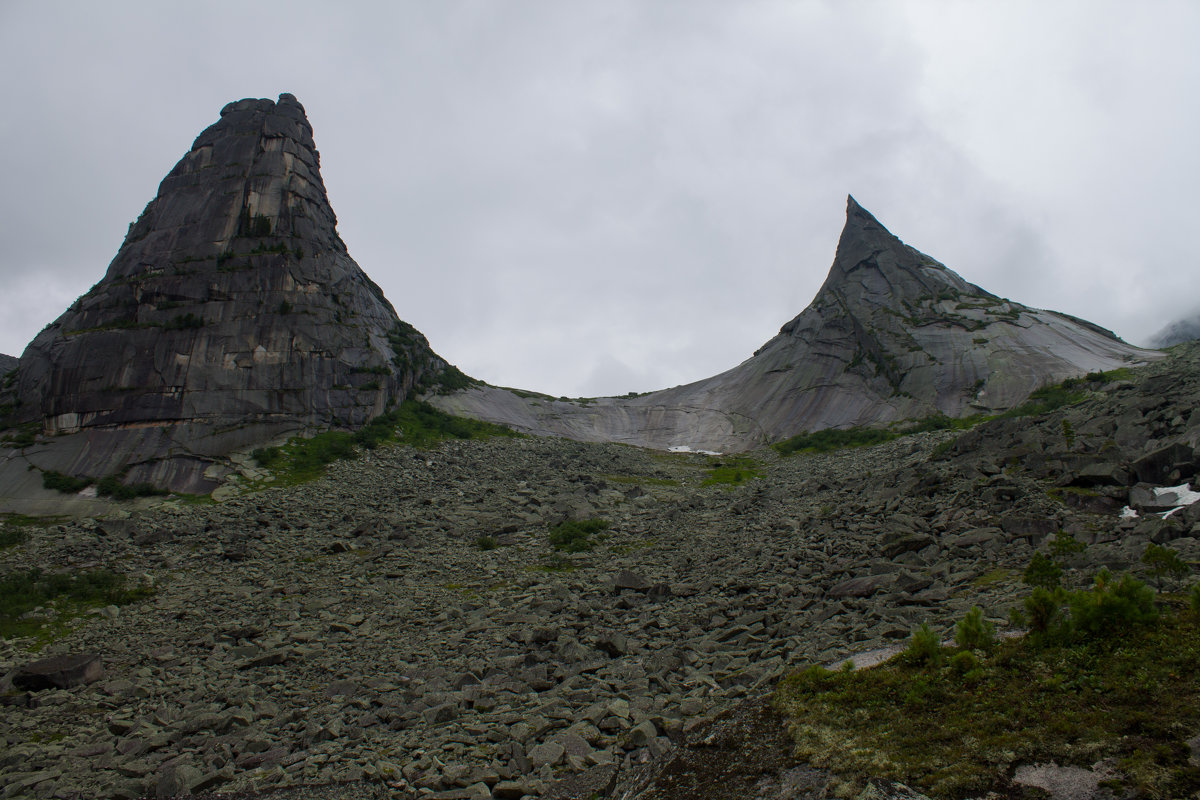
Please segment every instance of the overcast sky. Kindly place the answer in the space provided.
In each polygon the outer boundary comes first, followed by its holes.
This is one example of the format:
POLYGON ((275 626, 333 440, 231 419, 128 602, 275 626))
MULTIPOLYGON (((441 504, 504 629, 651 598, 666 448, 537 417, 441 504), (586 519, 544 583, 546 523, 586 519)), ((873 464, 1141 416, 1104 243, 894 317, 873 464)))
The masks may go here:
POLYGON ((1136 2, 774 2, 750 0, 410 0, 372 3, 254 2, 0 2, 0 352, 13 355, 103 275, 127 229, 195 138, 230 100, 292 92, 308 110, 330 199, 351 254, 441 355, 486 382, 576 397, 653 390, 706 377, 740 363, 810 302, 831 266, 848 192, 901 238, 998 296, 1091 319, 1136 344, 1200 306, 1200 263, 1195 242, 1200 206, 1200 2, 1136 2))

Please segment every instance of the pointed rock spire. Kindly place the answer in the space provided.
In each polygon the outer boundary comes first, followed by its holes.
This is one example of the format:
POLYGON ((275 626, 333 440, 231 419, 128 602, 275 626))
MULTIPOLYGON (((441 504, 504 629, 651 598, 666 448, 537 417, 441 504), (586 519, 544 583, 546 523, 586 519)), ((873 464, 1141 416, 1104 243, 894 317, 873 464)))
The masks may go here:
POLYGON ((284 432, 324 426, 360 426, 447 369, 420 333, 400 320, 380 290, 347 254, 323 185, 311 128, 301 104, 289 93, 276 100, 246 99, 228 104, 162 182, 156 195, 132 227, 104 277, 34 339, 20 359, 17 383, 18 421, 35 422, 48 434, 87 433, 86 446, 49 448, 60 455, 42 457, 46 469, 96 476, 131 470, 127 477, 195 491, 212 487, 201 475, 216 456, 284 432))
POLYGON ((874 425, 941 414, 952 416, 1002 410, 1021 403, 1034 389, 1066 378, 1154 359, 1156 354, 1134 348, 1099 327, 1059 313, 1033 309, 993 295, 968 282, 932 258, 903 243, 849 196, 846 220, 827 279, 811 304, 748 360, 712 378, 630 399, 616 398, 580 407, 567 403, 539 405, 498 389, 479 387, 435 401, 448 409, 528 430, 590 440, 611 440, 663 448, 686 446, 696 450, 742 451, 806 431, 860 425, 874 425))

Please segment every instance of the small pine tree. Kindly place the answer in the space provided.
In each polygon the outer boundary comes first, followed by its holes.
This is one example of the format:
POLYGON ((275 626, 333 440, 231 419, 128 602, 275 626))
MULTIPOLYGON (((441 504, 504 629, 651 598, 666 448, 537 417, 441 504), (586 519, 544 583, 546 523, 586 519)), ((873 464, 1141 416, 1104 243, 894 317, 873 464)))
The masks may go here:
POLYGON ((973 606, 962 620, 957 623, 955 633, 955 643, 964 650, 979 650, 988 651, 995 645, 995 626, 983 616, 983 610, 978 606, 973 606))
POLYGON ((1147 565, 1151 573, 1155 578, 1157 587, 1162 589, 1162 582, 1165 577, 1180 578, 1187 574, 1189 568, 1176 551, 1165 546, 1149 543, 1146 548, 1141 558, 1142 563, 1147 565))
POLYGON ((1060 624, 1064 598, 1062 590, 1036 586, 1031 594, 1023 600, 1025 615, 1030 631, 1035 634, 1047 634, 1060 624))
POLYGON ((1084 543, 1078 541, 1070 534, 1060 529, 1050 544, 1050 550, 1053 555, 1059 557, 1070 555, 1075 553, 1082 552, 1086 546, 1084 543))
POLYGON ((924 621, 912 634, 906 652, 909 658, 916 664, 926 664, 936 667, 940 665, 943 656, 940 636, 924 621))
POLYGON ((1059 587, 1062 573, 1062 568, 1053 560, 1040 553, 1035 552, 1022 577, 1023 582, 1031 586, 1052 589, 1059 587))

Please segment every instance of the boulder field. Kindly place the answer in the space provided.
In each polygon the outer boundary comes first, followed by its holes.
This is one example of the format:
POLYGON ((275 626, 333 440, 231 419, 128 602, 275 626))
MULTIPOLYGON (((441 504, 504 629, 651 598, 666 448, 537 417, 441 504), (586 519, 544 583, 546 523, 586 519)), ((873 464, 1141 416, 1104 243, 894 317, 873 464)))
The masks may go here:
POLYGON ((944 631, 974 603, 1000 624, 1020 594, 1022 568, 1062 530, 1086 546, 1066 562, 1067 583, 1081 586, 1098 567, 1138 570, 1147 543, 1166 544, 1193 563, 1200 558, 1200 503, 1162 514, 1191 495, 1165 488, 1196 484, 1200 463, 1200 348, 1185 345, 1154 365, 1077 382, 1073 404, 1038 416, 993 419, 964 432, 938 431, 907 436, 872 447, 786 457, 761 449, 740 460, 537 437, 453 442, 427 451, 391 445, 335 465, 317 482, 247 494, 216 505, 132 504, 109 518, 47 524, 0 553, 0 571, 110 568, 156 588, 151 598, 78 618, 36 655, 21 638, 0 643, 0 669, 11 683, 0 719, 0 782, 7 796, 124 798, 278 790, 274 797, 598 798, 688 798, 720 785, 725 798, 758 798, 764 787, 806 786, 818 798, 829 777, 792 762, 779 723, 755 705, 789 669, 900 643, 924 620, 944 631), (563 520, 593 518, 610 525, 591 534, 592 549, 568 554, 550 546, 549 531, 563 520), (56 655, 88 665, 88 678, 34 690, 18 676, 52 671, 32 664, 56 655))

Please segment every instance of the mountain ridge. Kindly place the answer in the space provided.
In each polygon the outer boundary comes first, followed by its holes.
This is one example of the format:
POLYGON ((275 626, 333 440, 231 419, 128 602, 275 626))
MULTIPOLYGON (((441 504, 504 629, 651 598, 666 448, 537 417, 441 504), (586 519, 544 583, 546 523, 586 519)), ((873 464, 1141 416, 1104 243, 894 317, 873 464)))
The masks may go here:
POLYGON ((1152 360, 1159 354, 1128 345, 1100 326, 1061 313, 1035 309, 999 297, 967 281, 935 259, 900 241, 849 195, 846 220, 828 276, 811 304, 743 363, 709 378, 631 398, 598 398, 577 402, 536 398, 493 387, 478 386, 431 400, 444 410, 512 426, 520 430, 592 441, 617 441, 662 449, 678 447, 726 452, 750 449, 801 432, 833 427, 882 424, 939 414, 955 417, 973 413, 991 413, 1016 406, 1037 389, 1066 378, 1152 360))

